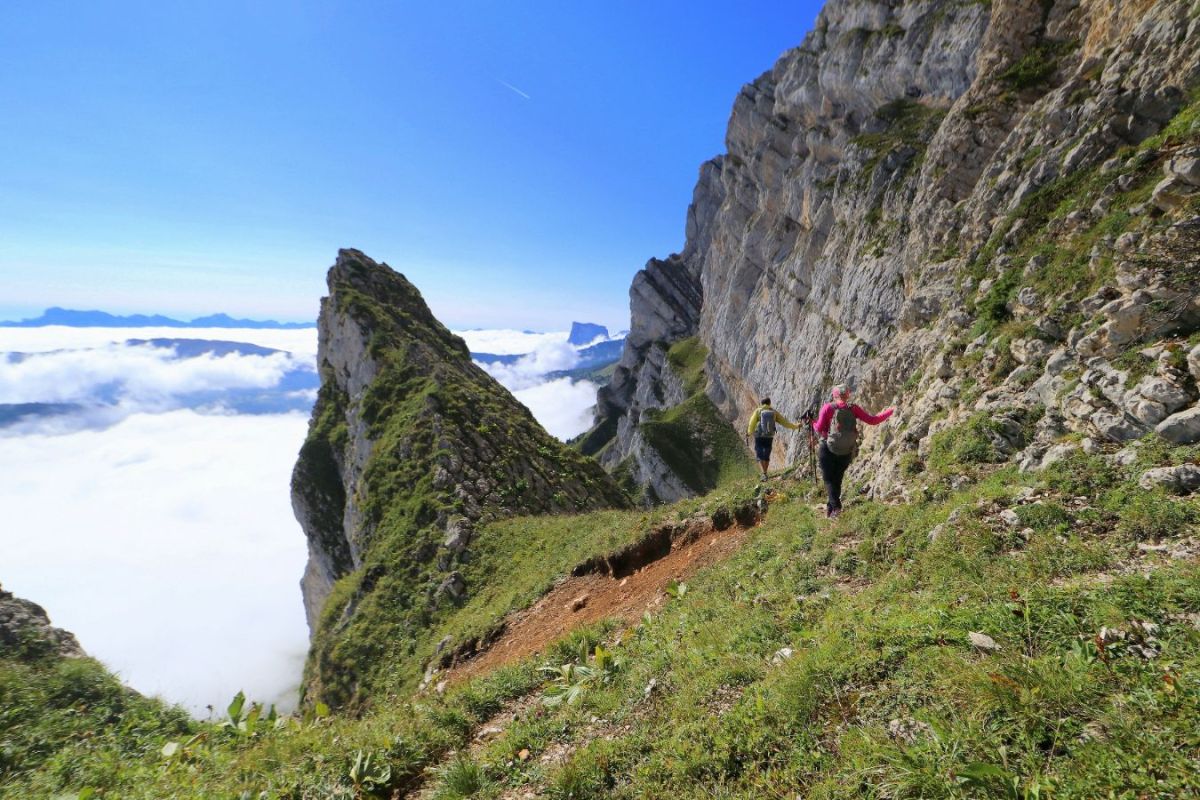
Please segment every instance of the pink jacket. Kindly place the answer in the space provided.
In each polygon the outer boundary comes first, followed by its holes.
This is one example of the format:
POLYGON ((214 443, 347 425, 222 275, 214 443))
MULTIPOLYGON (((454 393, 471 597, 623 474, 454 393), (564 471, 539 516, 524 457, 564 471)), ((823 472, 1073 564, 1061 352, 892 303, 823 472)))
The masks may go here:
MULTIPOLYGON (((846 403, 835 404, 831 402, 824 405, 821 409, 816 420, 813 424, 813 428, 820 437, 825 438, 829 433, 831 423, 835 408, 846 408, 846 403)), ((893 415, 894 409, 889 408, 877 415, 869 414, 856 404, 849 406, 855 417, 869 425, 877 425, 885 421, 893 415)))

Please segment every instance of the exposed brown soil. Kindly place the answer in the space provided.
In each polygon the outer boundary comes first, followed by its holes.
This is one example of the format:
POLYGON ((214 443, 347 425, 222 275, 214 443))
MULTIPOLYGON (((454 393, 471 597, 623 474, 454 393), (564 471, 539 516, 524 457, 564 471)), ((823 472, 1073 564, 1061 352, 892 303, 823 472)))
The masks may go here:
POLYGON ((508 615, 497 635, 480 644, 480 652, 462 655, 439 677, 452 683, 487 672, 540 652, 578 627, 609 618, 633 622, 665 602, 665 589, 674 581, 684 581, 702 568, 726 559, 740 548, 758 517, 757 507, 740 508, 734 519, 698 517, 651 531, 645 538, 619 552, 581 564, 571 575, 560 580, 550 591, 530 607, 508 615))
MULTIPOLYGON (((511 613, 491 636, 470 643, 469 648, 446 656, 450 666, 439 673, 438 680, 455 683, 538 653, 580 626, 606 619, 616 619, 631 623, 666 601, 665 589, 675 581, 684 581, 702 568, 729 558, 744 544, 752 527, 757 524, 766 501, 746 504, 732 512, 721 510, 712 517, 698 515, 682 522, 664 524, 621 550, 580 564, 531 607, 511 613)), ((494 736, 500 735, 513 721, 528 712, 537 699, 535 693, 512 701, 477 729, 465 753, 476 758, 494 736)), ((436 767, 429 767, 413 786, 394 792, 394 797, 432 798, 436 787, 431 778, 456 755, 451 750, 436 767)), ((559 743, 538 757, 545 764, 565 761, 573 747, 559 743)), ((520 800, 537 795, 529 786, 506 790, 501 800, 520 800)), ((617 735, 594 719, 592 737, 617 735)))

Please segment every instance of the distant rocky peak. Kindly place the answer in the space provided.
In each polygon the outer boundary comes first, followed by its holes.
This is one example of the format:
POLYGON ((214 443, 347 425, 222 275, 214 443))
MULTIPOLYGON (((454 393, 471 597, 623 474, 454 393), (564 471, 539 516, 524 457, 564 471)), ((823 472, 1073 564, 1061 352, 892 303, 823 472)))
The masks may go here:
POLYGON ((567 343, 578 346, 588 345, 599 337, 608 338, 609 334, 608 329, 604 326, 591 323, 587 323, 573 322, 567 343))

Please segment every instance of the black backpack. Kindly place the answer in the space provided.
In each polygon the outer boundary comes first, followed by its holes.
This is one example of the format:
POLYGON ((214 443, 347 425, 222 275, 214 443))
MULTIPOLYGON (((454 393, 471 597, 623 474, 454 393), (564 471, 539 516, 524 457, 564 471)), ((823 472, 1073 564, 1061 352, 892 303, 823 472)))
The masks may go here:
POLYGON ((762 438, 773 438, 776 432, 776 425, 775 412, 771 409, 765 408, 760 411, 760 418, 755 433, 756 436, 762 438))
POLYGON ((833 454, 845 456, 853 454, 857 444, 857 420, 850 407, 835 407, 830 431, 825 441, 828 448, 833 454))

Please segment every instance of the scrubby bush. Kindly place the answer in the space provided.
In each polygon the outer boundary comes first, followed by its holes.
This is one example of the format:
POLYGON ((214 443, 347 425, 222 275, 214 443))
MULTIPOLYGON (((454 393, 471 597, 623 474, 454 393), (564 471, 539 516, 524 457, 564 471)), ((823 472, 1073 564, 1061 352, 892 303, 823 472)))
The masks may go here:
POLYGON ((1173 499, 1161 490, 1145 491, 1135 486, 1113 492, 1105 498, 1104 506, 1118 517, 1116 529, 1120 534, 1138 541, 1146 541, 1178 536, 1186 532, 1188 527, 1200 520, 1200 512, 1191 501, 1173 499))

